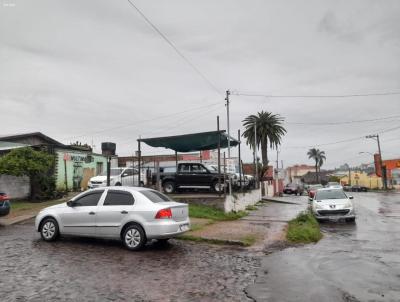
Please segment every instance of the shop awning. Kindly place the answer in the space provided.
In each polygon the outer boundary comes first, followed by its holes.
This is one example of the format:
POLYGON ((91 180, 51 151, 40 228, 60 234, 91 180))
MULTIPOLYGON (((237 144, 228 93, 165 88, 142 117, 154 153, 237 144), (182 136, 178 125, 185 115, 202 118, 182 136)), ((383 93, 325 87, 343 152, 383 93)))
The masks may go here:
MULTIPOLYGON (((228 147, 228 136, 223 129, 220 131, 214 131, 198 133, 182 135, 165 137, 149 138, 140 139, 137 141, 143 142, 150 146, 155 147, 162 147, 173 150, 177 152, 191 152, 195 151, 212 150, 218 148, 219 135, 220 137, 220 147, 224 148, 228 147)), ((239 141, 231 137, 230 140, 230 146, 237 146, 239 143, 239 141)))

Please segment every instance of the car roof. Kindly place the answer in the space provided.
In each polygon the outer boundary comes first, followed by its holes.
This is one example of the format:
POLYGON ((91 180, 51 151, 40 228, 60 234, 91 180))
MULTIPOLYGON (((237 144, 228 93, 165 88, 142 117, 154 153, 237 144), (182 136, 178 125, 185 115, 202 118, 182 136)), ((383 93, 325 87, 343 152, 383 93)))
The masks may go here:
POLYGON ((133 191, 137 192, 142 191, 149 191, 154 189, 144 187, 140 187, 124 186, 110 186, 106 187, 102 187, 94 188, 87 191, 95 191, 107 189, 117 190, 124 191, 133 191))
POLYGON ((322 188, 317 190, 320 191, 330 191, 334 190, 341 191, 343 190, 341 188, 329 187, 327 188, 322 188))

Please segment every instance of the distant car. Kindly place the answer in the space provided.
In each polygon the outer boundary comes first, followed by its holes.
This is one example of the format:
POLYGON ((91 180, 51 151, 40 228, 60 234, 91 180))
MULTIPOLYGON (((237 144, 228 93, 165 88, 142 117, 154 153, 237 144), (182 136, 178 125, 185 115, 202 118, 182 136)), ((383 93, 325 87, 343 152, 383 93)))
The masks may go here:
POLYGON ((367 192, 368 190, 368 188, 363 186, 355 185, 351 187, 351 191, 356 192, 367 192))
POLYGON ((138 250, 144 246, 147 240, 155 239, 164 241, 182 234, 190 229, 190 223, 187 204, 175 202, 165 195, 155 190, 139 187, 114 187, 91 189, 78 195, 68 202, 43 209, 37 216, 35 222, 35 227, 44 241, 54 241, 61 235, 68 235, 120 239, 128 250, 138 250))
MULTIPOLYGON (((117 168, 110 168, 110 186, 138 186, 138 169, 134 168, 125 167, 121 167, 117 168)), ((95 176, 90 179, 88 183, 88 188, 91 189, 99 187, 103 187, 107 186, 107 171, 104 171, 101 175, 95 176)), ((146 181, 146 176, 142 171, 141 176, 141 181, 140 186, 144 186, 146 181)))
POLYGON ((343 188, 344 191, 351 191, 352 187, 349 185, 344 185, 343 188))
POLYGON ((328 182, 326 186, 326 187, 331 188, 343 189, 343 187, 340 183, 336 182, 328 182))
POLYGON ((319 184, 315 184, 317 185, 310 185, 308 189, 308 196, 311 198, 313 198, 315 194, 318 189, 324 188, 323 185, 319 184))
POLYGON ((303 187, 297 184, 288 184, 284 187, 283 192, 284 194, 288 194, 293 195, 291 194, 298 195, 302 195, 303 191, 304 191, 303 187))
POLYGON ((10 200, 9 196, 5 193, 4 192, 0 192, 0 216, 5 216, 9 214, 11 206, 9 200, 10 200))
POLYGON ((320 221, 334 219, 344 219, 349 222, 354 222, 356 217, 355 214, 354 206, 352 202, 353 196, 347 196, 345 192, 341 189, 327 188, 318 189, 314 197, 315 198, 310 198, 312 211, 317 220, 320 221))

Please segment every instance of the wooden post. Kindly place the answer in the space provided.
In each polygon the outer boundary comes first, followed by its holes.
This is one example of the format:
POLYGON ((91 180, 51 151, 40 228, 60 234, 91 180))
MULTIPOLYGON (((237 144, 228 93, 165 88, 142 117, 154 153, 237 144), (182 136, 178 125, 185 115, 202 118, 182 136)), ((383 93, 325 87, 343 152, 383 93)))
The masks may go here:
POLYGON ((138 143, 138 187, 140 187, 141 181, 141 142, 139 138, 138 143))

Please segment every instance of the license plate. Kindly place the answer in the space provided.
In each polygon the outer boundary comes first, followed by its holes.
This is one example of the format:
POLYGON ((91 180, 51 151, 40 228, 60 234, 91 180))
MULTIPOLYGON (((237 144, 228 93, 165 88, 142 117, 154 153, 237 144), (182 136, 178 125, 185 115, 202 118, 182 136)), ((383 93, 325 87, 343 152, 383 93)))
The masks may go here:
POLYGON ((180 230, 183 231, 188 231, 190 228, 189 224, 182 224, 184 225, 180 225, 180 230))

